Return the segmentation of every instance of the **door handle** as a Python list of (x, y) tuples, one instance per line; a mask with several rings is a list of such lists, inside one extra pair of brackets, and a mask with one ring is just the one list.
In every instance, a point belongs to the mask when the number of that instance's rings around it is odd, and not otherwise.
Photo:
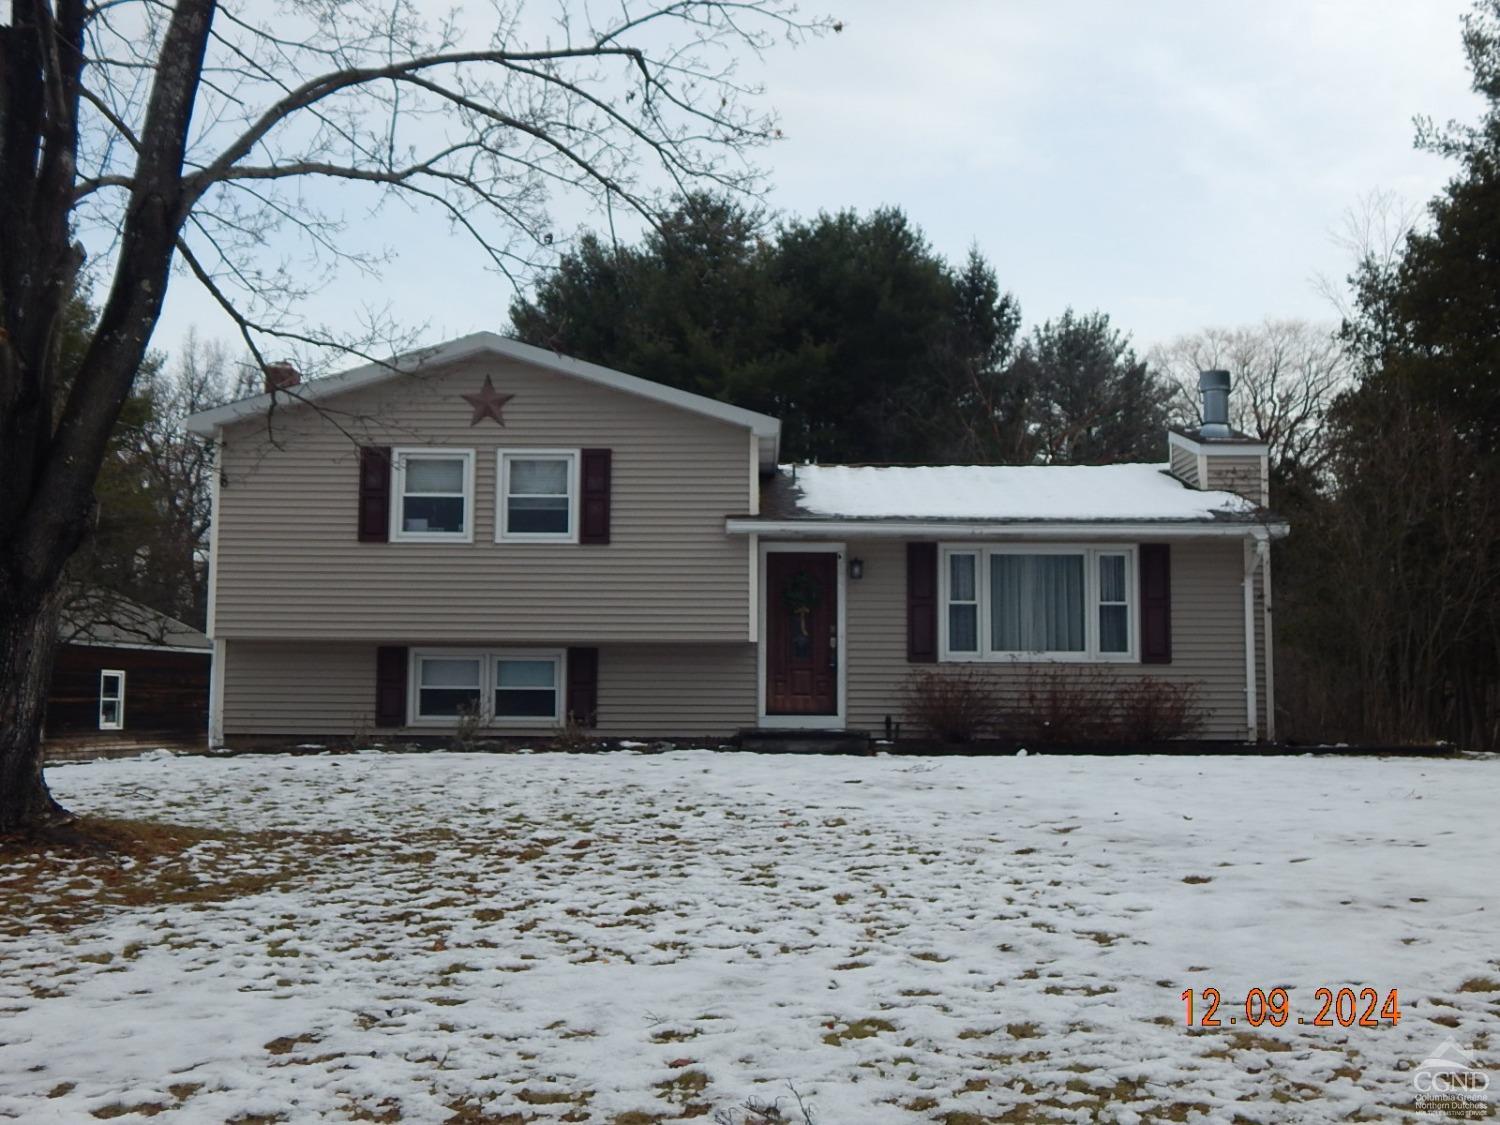
[(829, 668), (836, 670), (838, 665), (838, 638), (835, 624), (830, 623), (829, 630)]

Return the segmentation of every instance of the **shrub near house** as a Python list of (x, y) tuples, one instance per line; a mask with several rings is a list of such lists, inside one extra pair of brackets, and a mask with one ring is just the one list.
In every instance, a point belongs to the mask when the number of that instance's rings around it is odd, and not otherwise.
[(914, 666), (932, 666), (993, 690), (1008, 717), (1035, 705), (1038, 669), (1062, 685), (1087, 683), (1104, 668), (1115, 683), (1138, 729), (1168, 729), (1165, 713), (1201, 711), (1204, 736), (1238, 740), (1272, 733), (1267, 541), (1287, 528), (1266, 513), (1264, 447), (1227, 431), (1172, 434), (1164, 463), (1091, 467), (875, 467), (778, 465), (777, 420), (499, 337), (481, 333), (425, 352), (300, 385), (297, 401), (273, 392), (194, 416), (190, 427), (219, 445), (210, 630), (218, 661), (211, 725), (214, 740), (344, 735), (364, 723), (401, 736), (450, 736), (469, 711), (489, 734), (535, 735), (571, 718), (597, 737), (720, 738), (742, 728), (875, 729), (903, 719), (902, 688)]
[(1203, 719), (1196, 683), (1143, 676), (1123, 679), (1105, 668), (1032, 668), (1018, 692), (1007, 699), (991, 676), (972, 664), (954, 670), (913, 672), (904, 687), (904, 713), (921, 730), (942, 742), (964, 744), (983, 738), (1042, 745), (1120, 744), (1138, 746), (1194, 736), (1201, 730)]

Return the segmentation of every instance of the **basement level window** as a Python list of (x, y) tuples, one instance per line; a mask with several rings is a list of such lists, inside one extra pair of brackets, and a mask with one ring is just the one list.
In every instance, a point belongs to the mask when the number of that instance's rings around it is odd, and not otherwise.
[(420, 720), (457, 720), (467, 714), (477, 715), (481, 712), (482, 693), (483, 659), (480, 654), (425, 654), (419, 654), (416, 662), (416, 717)]
[(560, 687), (561, 654), (524, 654), (497, 655), (494, 667), (495, 683), (493, 712), (496, 719), (541, 720), (555, 722), (560, 719)]
[(552, 726), (561, 720), (564, 705), (565, 655), (561, 649), (500, 649), (480, 650), (432, 648), (412, 651), (409, 709), (416, 722), (450, 726), (470, 717), (486, 727), (492, 723), (508, 726)]

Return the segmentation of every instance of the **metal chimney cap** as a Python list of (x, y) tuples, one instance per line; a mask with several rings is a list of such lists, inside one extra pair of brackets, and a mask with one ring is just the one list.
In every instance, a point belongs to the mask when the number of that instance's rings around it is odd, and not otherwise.
[(1215, 390), (1229, 391), (1231, 387), (1231, 375), (1229, 371), (1220, 369), (1199, 371), (1199, 392)]

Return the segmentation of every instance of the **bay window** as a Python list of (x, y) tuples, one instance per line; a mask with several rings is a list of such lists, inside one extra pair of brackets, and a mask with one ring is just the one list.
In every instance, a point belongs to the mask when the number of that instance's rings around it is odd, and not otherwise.
[(941, 653), (944, 660), (1133, 660), (1135, 647), (1134, 547), (1017, 546), (953, 546), (943, 549), (942, 578)]

